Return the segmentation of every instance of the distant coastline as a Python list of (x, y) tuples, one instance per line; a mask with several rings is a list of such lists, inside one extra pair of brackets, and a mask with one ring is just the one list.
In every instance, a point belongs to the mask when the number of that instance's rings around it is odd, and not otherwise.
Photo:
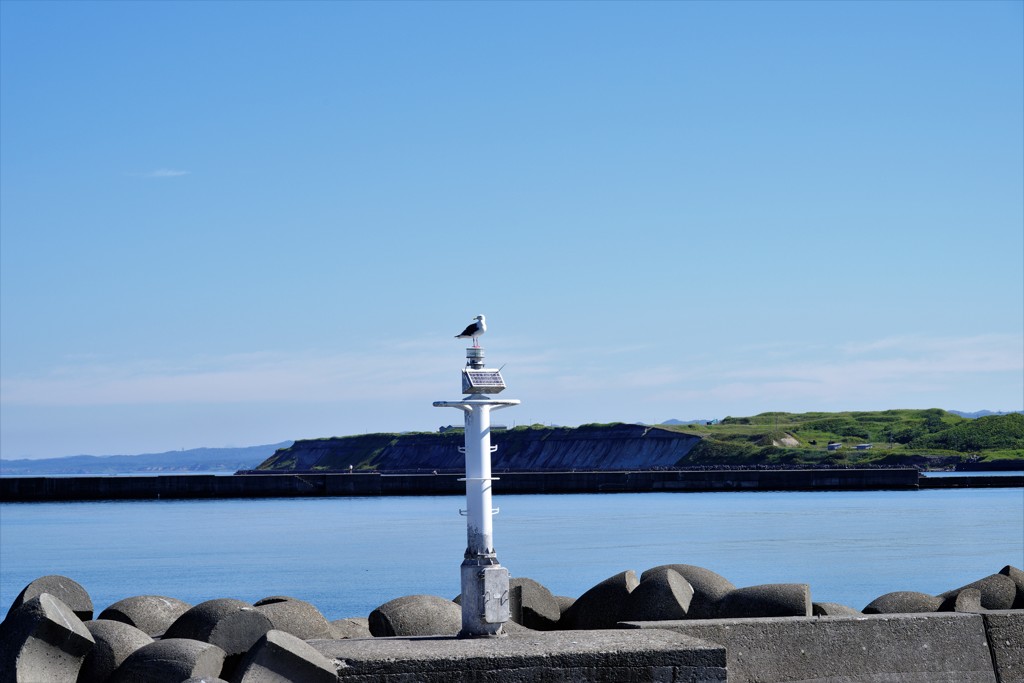
[[(495, 430), (495, 470), (515, 471), (588, 470), (713, 470), (911, 467), (924, 471), (999, 471), (1024, 469), (1024, 414), (983, 411), (971, 413), (928, 409), (830, 413), (764, 413), (754, 416), (690, 421), (668, 420), (657, 425), (616, 423), (572, 428), (535, 425)], [(36, 459), (0, 460), (0, 476), (146, 476), (257, 471), (262, 473), (355, 471), (401, 473), (461, 471), (462, 427), (446, 426), (436, 432), (372, 434), (304, 440), (238, 448), (202, 448), (141, 455), (77, 456)]]
[(150, 454), (101, 456), (81, 455), (56, 458), (0, 460), (0, 476), (114, 476), (133, 475), (140, 476), (166, 474), (207, 474), (217, 472), (231, 472), (255, 467), (278, 450), (290, 446), (293, 441), (286, 441), (282, 443), (235, 448), (201, 448)]

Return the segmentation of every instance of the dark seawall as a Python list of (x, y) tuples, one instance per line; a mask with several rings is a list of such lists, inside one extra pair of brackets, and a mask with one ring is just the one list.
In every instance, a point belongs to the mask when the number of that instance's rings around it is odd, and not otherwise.
[[(330, 473), (302, 473), (298, 474), (253, 474), (230, 476), (202, 475), (178, 475), (139, 477), (30, 477), (0, 478), (0, 502), (12, 502), (139, 499), (248, 498), (271, 497), (419, 495), (462, 495), (466, 490), (460, 474), (426, 474)], [(497, 494), (706, 491), (914, 489), (918, 487), (919, 473), (914, 469), (846, 470), (701, 471), (657, 471), (500, 473), (494, 487)]]
[[(466, 487), (459, 474), (300, 473), (296, 474), (251, 474), (231, 476), (203, 475), (179, 475), (132, 477), (0, 477), (0, 502), (22, 502), (139, 499), (171, 499), (417, 495), (463, 495)], [(541, 494), (642, 492), (780, 491), (812, 491), (1024, 486), (1024, 476), (992, 476), (924, 478), (915, 469), (901, 469), (674, 471), (500, 473), (494, 489), (496, 494)]]

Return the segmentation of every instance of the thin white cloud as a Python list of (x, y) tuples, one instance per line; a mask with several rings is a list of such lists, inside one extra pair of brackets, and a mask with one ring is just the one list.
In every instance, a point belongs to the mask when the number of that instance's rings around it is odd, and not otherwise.
[[(570, 356), (526, 347), (502, 354), (511, 361), (504, 372), (506, 379), (525, 395), (604, 405), (618, 411), (646, 405), (702, 405), (711, 400), (739, 414), (750, 405), (866, 403), (916, 404), (936, 391), (959, 397), (963, 388), (990, 385), (1006, 395), (1021, 395), (1024, 339), (1018, 335), (885, 339), (829, 348), (815, 344), (772, 353), (724, 352), (702, 360), (659, 357), (659, 364), (646, 364), (643, 357), (626, 366), (611, 354), (596, 353)], [(42, 375), (0, 378), (0, 402), (26, 406), (281, 402), (386, 402), (398, 399), (431, 402), (457, 386), (461, 353), (444, 340), (410, 340), (353, 353), (257, 353), (193, 359), (175, 364), (161, 361), (104, 363), (94, 358), (82, 358)]]
[(427, 397), (439, 387), (453, 383), (447, 372), (452, 366), (443, 349), (428, 348), (397, 354), (392, 348), (360, 353), (324, 354), (307, 353), (303, 354), (257, 353), (194, 359), (182, 362), (140, 361), (117, 363), (90, 362), (66, 365), (39, 377), (16, 377), (0, 379), (0, 402), (10, 405), (108, 405), (131, 404), (269, 402), (312, 402), (379, 399), (394, 395)]

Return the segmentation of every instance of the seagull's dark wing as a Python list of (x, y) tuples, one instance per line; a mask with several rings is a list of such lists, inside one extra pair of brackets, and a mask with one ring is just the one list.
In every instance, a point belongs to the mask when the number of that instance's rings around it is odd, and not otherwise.
[(466, 327), (464, 331), (456, 337), (466, 337), (471, 336), (478, 331), (478, 323), (473, 323)]

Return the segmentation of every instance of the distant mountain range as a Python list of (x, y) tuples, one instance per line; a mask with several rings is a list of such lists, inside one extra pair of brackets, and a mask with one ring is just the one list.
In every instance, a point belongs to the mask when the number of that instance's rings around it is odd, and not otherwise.
[(93, 475), (163, 473), (234, 471), (241, 469), (252, 469), (275, 453), (278, 449), (290, 446), (293, 442), (288, 441), (275, 444), (236, 448), (201, 448), (150, 454), (98, 456), (84, 455), (38, 459), (0, 460), (0, 475)]

